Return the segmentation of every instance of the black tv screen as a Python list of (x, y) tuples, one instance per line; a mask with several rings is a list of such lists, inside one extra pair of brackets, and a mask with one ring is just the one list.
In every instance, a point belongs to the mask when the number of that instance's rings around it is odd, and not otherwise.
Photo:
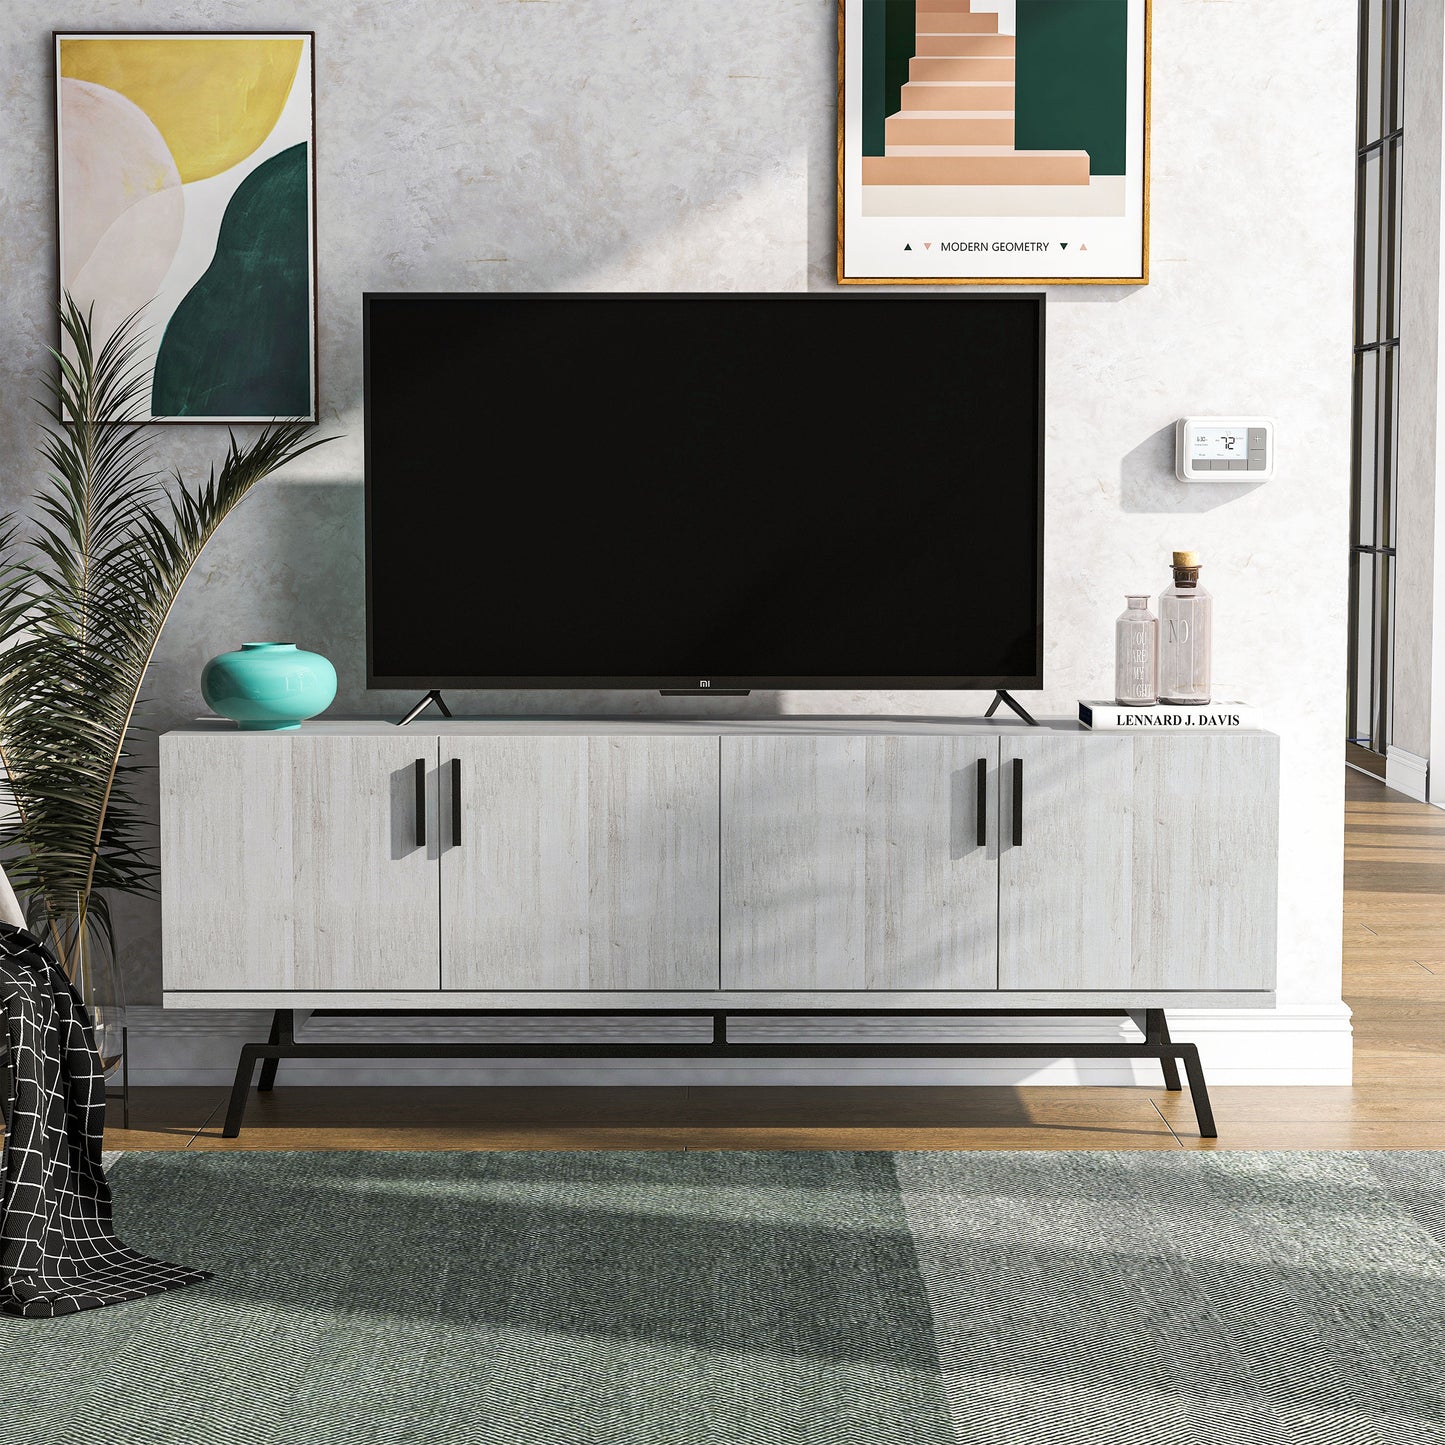
[(365, 298), (368, 675), (371, 687), (640, 688), (1035, 688), (1042, 685), (1042, 480), (1044, 308), (1043, 296), (563, 294), (370, 294)]

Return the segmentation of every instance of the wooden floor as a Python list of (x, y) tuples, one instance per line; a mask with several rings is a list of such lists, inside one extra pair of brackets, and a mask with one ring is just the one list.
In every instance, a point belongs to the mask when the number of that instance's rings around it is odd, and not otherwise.
[(1355, 1087), (1219, 1087), (1211, 1090), (1221, 1137), (1200, 1140), (1187, 1095), (1146, 1088), (552, 1088), (442, 1089), (284, 1088), (252, 1100), (240, 1139), (220, 1138), (223, 1089), (135, 1090), (131, 1130), (109, 1129), (107, 1147), (141, 1149), (593, 1149), (778, 1148), (948, 1149), (1207, 1148), (1445, 1148), (1445, 811), (1411, 801), (1354, 771), (1347, 773), (1343, 994), (1354, 1010)]

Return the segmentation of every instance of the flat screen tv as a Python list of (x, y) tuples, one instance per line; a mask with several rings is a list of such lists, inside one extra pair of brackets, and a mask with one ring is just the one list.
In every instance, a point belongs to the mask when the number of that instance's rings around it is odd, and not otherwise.
[(364, 303), (368, 681), (373, 688), (629, 688), (708, 692), (742, 689), (1025, 689), (1042, 687), (1043, 295), (367, 294)]

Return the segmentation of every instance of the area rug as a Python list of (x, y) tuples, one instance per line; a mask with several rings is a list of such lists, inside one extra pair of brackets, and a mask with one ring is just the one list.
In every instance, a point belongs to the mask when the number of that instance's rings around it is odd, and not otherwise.
[(1445, 1438), (1445, 1153), (323, 1152), (125, 1153), (113, 1167), (118, 1216), (136, 1246), (214, 1270), (215, 1280), (175, 1293), (50, 1322), (0, 1318), (1, 1437), (28, 1445), (413, 1445), (565, 1445), (836, 1442), (884, 1445), (1420, 1445)]

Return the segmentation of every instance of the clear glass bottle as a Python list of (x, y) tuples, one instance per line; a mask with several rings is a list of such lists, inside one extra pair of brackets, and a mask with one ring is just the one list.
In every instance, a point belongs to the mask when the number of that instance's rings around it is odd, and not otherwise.
[(1116, 620), (1116, 701), (1123, 706), (1149, 706), (1158, 703), (1158, 685), (1159, 621), (1149, 609), (1149, 595), (1127, 594), (1127, 610)]
[(1161, 701), (1169, 704), (1200, 705), (1209, 703), (1211, 694), (1212, 598), (1198, 583), (1200, 564), (1197, 552), (1173, 552), (1173, 585), (1160, 594), (1160, 668), (1159, 691)]

